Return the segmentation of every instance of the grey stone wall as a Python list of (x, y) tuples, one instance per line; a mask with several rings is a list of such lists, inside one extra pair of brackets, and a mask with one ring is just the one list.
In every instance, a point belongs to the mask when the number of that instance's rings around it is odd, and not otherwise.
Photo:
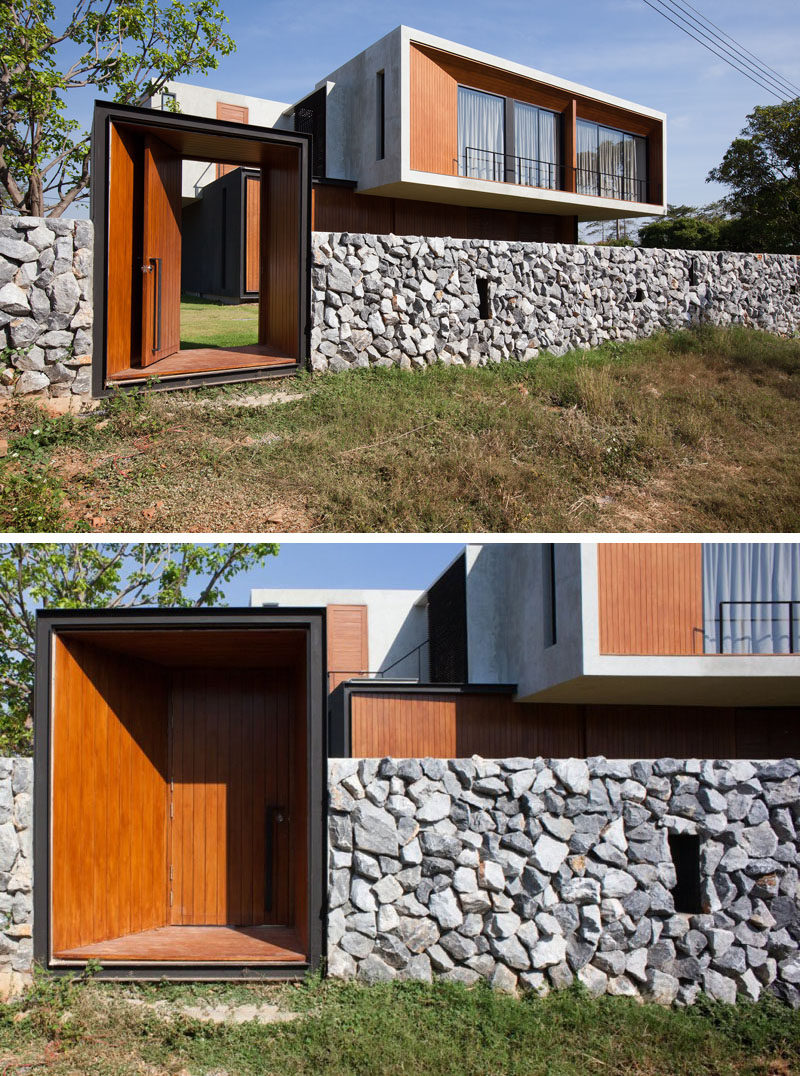
[(0, 216), (0, 396), (88, 397), (91, 391), (92, 263), (93, 227), (90, 221)]
[[(332, 976), (368, 981), (445, 978), (470, 984), (484, 978), (501, 990), (530, 989), (543, 993), (579, 980), (594, 994), (643, 995), (667, 1003), (691, 1004), (701, 990), (719, 1000), (756, 999), (767, 989), (795, 1005), (800, 1004), (800, 889), (797, 833), (800, 826), (800, 764), (795, 760), (775, 762), (673, 760), (644, 761), (509, 759), (331, 760), (329, 764), (329, 863), (328, 970)], [(698, 835), (702, 910), (696, 914), (676, 913), (673, 894), (676, 876), (668, 836)]]
[(33, 771), (32, 758), (0, 758), (0, 1001), (20, 992), (32, 981), (32, 791)]
[[(420, 367), (434, 363), (481, 365), (506, 359), (529, 360), (545, 349), (560, 355), (569, 349), (595, 347), (609, 340), (628, 340), (705, 321), (719, 325), (746, 324), (783, 335), (800, 331), (800, 258), (790, 255), (759, 255), (370, 235), (316, 232), (313, 237), (313, 297), (312, 366), (319, 371), (378, 365)], [(486, 281), (490, 318), (480, 318), (478, 280)]]

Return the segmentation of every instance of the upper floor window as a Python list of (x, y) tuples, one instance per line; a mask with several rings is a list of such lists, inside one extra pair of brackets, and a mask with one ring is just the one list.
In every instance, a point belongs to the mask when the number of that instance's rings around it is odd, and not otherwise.
[(505, 176), (505, 101), (503, 97), (458, 86), (458, 129), (459, 175), (486, 180), (503, 180)]
[(385, 72), (382, 70), (377, 73), (376, 82), (376, 160), (383, 160), (385, 156)]
[(172, 111), (176, 101), (176, 94), (173, 92), (162, 90), (160, 97), (161, 97), (161, 110), (166, 111)]
[(524, 185), (552, 189), (561, 189), (561, 129), (560, 116), (553, 112), (520, 102), (514, 101), (514, 150), (515, 182)]
[(579, 119), (577, 123), (577, 193), (637, 202), (647, 202), (647, 143), (645, 138), (588, 121)]

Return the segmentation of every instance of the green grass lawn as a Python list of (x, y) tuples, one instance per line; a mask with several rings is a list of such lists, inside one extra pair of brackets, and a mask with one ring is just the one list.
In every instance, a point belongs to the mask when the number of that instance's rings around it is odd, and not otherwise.
[[(213, 1076), (488, 1076), (578, 1076), (601, 1073), (622, 1076), (789, 1076), (800, 1071), (800, 1014), (771, 998), (737, 1007), (702, 1001), (690, 1010), (667, 1009), (622, 998), (593, 998), (572, 988), (544, 999), (529, 995), (519, 999), (498, 995), (483, 987), (469, 990), (454, 984), (393, 984), (368, 987), (314, 980), (298, 986), (154, 985), (67, 985), (44, 980), (28, 1002), (0, 1007), (0, 1071), (8, 1074), (44, 1070), (57, 1076), (81, 1073), (103, 1076), (129, 1074)], [(255, 1023), (211, 1025), (175, 1012), (178, 1007), (197, 1003), (199, 997), (221, 1003), (272, 1003), (301, 1014), (298, 1020), (265, 1026)], [(149, 1007), (161, 1000), (166, 1012)]]
[(258, 343), (258, 303), (226, 304), (189, 296), (182, 296), (180, 311), (181, 350), (202, 347), (232, 347)]
[(421, 372), (375, 369), (179, 393), (121, 393), (89, 417), (44, 419), (39, 409), (15, 401), (0, 411), (0, 437), (8, 437), (10, 454), (0, 464), (0, 529), (7, 530), (189, 531), (652, 532), (800, 531), (800, 442), (797, 431), (800, 396), (800, 339), (783, 339), (746, 329), (705, 329), (554, 357), (475, 368), (435, 366)]

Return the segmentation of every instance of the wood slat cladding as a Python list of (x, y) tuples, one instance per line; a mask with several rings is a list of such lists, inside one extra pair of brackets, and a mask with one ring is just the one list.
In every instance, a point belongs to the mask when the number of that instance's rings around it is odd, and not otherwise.
[(147, 366), (178, 351), (180, 347), (181, 242), (181, 161), (174, 151), (152, 135), (146, 135), (144, 142), (143, 249), (142, 266), (149, 270), (141, 273), (143, 293), (141, 366)]
[(410, 50), (411, 109), (410, 114), (410, 167), (415, 170), (451, 175), (458, 175), (457, 93), (458, 81), (426, 50), (412, 44)]
[(794, 757), (800, 748), (800, 708), (659, 707), (655, 706), (595, 706), (515, 703), (510, 696), (498, 694), (435, 694), (392, 692), (359, 692), (351, 691), (351, 756), (356, 757), (468, 757), (475, 753), (487, 757), (588, 757), (601, 754), (613, 758), (699, 757), (752, 758)]
[[(295, 845), (302, 856), (303, 839), (292, 840), (292, 821), (279, 821), (276, 813), (291, 819), (294, 795), (296, 703), (293, 676), (283, 671), (233, 670), (192, 670), (174, 672), (171, 691), (171, 723), (170, 776), (173, 787), (173, 817), (170, 834), (173, 893), (171, 924), (290, 924), (294, 918), (295, 872), (292, 853)], [(271, 836), (272, 862), (266, 861)], [(265, 889), (271, 873), (271, 894)]]
[(366, 605), (349, 605), (333, 604), (327, 606), (327, 651), (328, 687), (329, 692), (344, 681), (367, 672), (369, 668), (368, 639), (368, 618)]
[(115, 124), (110, 124), (109, 164), (108, 267), (107, 294), (107, 373), (111, 375), (130, 366), (138, 360), (141, 349), (141, 270), (142, 186), (142, 140), (140, 136)]
[[(652, 145), (649, 157), (650, 175), (657, 190), (650, 196), (660, 200), (662, 125), (660, 120), (581, 95), (575, 94), (523, 76), (412, 42), (410, 49), (411, 91), (410, 161), (413, 169), (451, 175), (458, 174), (457, 116), (457, 88), (459, 84), (563, 113), (573, 120), (575, 116), (636, 134), (647, 136)], [(569, 148), (569, 132), (564, 142)]]
[(166, 682), (159, 668), (100, 653), (87, 644), (63, 636), (56, 639), (52, 723), (52, 948), (55, 955), (74, 947), (163, 925), (167, 920), (167, 723), (152, 718), (166, 713)]
[(259, 343), (269, 345), (295, 359), (299, 358), (300, 274), (301, 259), (299, 230), (302, 194), (299, 179), (299, 153), (292, 147), (264, 146), (261, 167), (260, 213), (263, 224), (261, 238), (259, 317)]
[(245, 227), (244, 231), (245, 249), (244, 265), (245, 275), (245, 291), (255, 293), (259, 292), (260, 270), (260, 177), (252, 176), (246, 176), (244, 180), (245, 188)]
[(605, 543), (598, 545), (598, 609), (600, 636), (600, 652), (604, 654), (674, 655), (702, 653), (702, 547), (700, 543)]
[(317, 231), (348, 231), (375, 234), (418, 235), (528, 242), (576, 242), (577, 217), (492, 209), (361, 194), (349, 188), (327, 185), (313, 187), (312, 228)]
[[(249, 110), (247, 106), (242, 106), (218, 101), (216, 104), (216, 118), (224, 121), (248, 124), (249, 120)], [(229, 164), (217, 163), (216, 168), (216, 179), (234, 170), (236, 166)]]

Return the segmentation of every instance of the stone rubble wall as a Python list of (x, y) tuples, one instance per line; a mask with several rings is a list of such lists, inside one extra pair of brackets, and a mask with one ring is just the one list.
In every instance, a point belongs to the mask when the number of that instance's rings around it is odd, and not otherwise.
[[(546, 349), (557, 356), (571, 349), (596, 347), (607, 341), (624, 341), (706, 322), (721, 325), (741, 324), (788, 336), (800, 330), (800, 258), (792, 255), (722, 253), (338, 233), (313, 233), (311, 366), (319, 371), (378, 366), (422, 367), (438, 362), (476, 366), (511, 359), (530, 360)], [(482, 278), (488, 291), (489, 318), (480, 319), (478, 282)]]
[(32, 809), (33, 769), (32, 758), (4, 757), (0, 759), (0, 1001), (19, 993), (32, 982)]
[(32, 396), (89, 398), (91, 392), (93, 224), (87, 220), (0, 216), (0, 397)]
[[(648, 761), (508, 759), (349, 759), (329, 761), (328, 974), (367, 982), (439, 978), (471, 984), (483, 978), (500, 990), (530, 989), (543, 993), (579, 980), (594, 995), (646, 996), (664, 1003), (691, 1004), (702, 990), (717, 1000), (753, 999), (767, 989), (795, 1006), (800, 1005), (800, 857), (800, 762), (664, 760)], [(677, 878), (668, 840), (669, 834), (697, 834), (700, 848), (701, 914), (676, 914), (673, 893)]]

